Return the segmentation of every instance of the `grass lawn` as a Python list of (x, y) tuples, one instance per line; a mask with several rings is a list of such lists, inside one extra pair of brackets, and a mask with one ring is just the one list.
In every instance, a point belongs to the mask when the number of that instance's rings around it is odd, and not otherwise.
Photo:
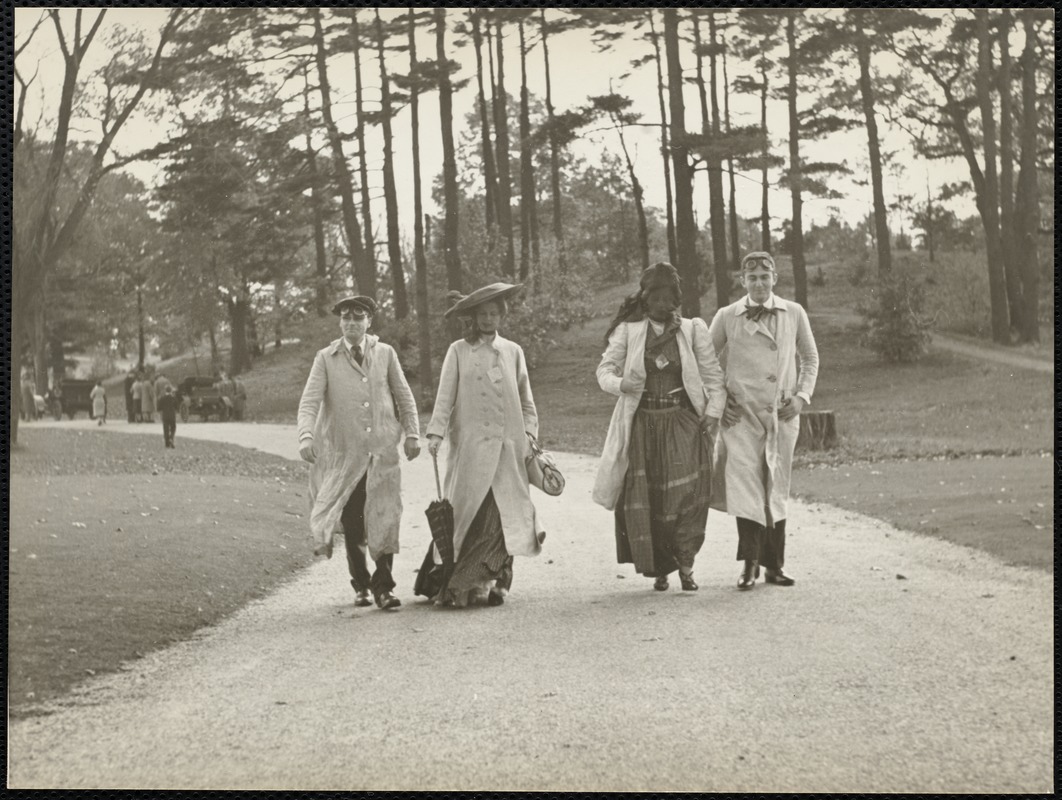
[(16, 717), (36, 712), (38, 704), (55, 699), (76, 683), (176, 641), (240, 608), (249, 600), (266, 594), (312, 560), (307, 540), (305, 470), (300, 464), (228, 445), (182, 440), (177, 450), (166, 450), (152, 437), (24, 428), (20, 433), (22, 444), (12, 451), (9, 520), (9, 589), (8, 692), (10, 713)]

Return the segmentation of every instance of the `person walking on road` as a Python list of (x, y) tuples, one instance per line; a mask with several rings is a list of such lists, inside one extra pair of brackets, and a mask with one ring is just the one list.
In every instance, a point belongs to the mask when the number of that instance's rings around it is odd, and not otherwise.
[(717, 450), (711, 506), (736, 517), (739, 537), (737, 559), (745, 564), (737, 586), (744, 591), (753, 587), (762, 565), (766, 582), (791, 587), (796, 581), (784, 571), (787, 508), (793, 456), (798, 435), (800, 412), (810, 403), (818, 372), (818, 353), (807, 314), (800, 305), (773, 295), (777, 274), (773, 258), (764, 251), (748, 253), (741, 261), (741, 281), (748, 295), (716, 312), (709, 331), (725, 371), (727, 398)]
[(90, 393), (90, 397), (92, 401), (93, 416), (97, 419), (98, 426), (102, 426), (106, 421), (106, 393), (101, 381), (97, 381), (94, 387)]
[(167, 382), (164, 386), (162, 395), (158, 398), (157, 406), (162, 422), (164, 438), (164, 446), (171, 449), (175, 448), (175, 437), (177, 414), (179, 401), (172, 384)]
[(507, 312), (507, 300), (524, 287), (496, 282), (464, 296), (452, 291), (453, 305), (445, 315), (467, 318), (470, 325), (468, 334), (450, 345), (442, 366), (432, 419), (427, 430), (430, 452), (435, 458), (445, 437), (450, 439), (444, 491), (454, 508), (454, 569), (446, 587), (435, 587), (436, 604), (462, 607), (484, 598), (489, 605), (501, 605), (511, 586), (513, 557), (538, 555), (544, 535), (530, 497), (526, 460), (530, 453), (529, 437), (538, 436), (538, 419), (522, 347), (498, 334), (498, 327)]
[[(317, 352), (298, 407), (299, 455), (313, 466), (310, 473), (310, 526), (316, 543), (315, 554), (331, 558), (333, 531), (341, 524), (345, 539), (348, 567), (358, 606), (370, 606), (370, 589), (379, 609), (395, 609), (402, 604), (394, 594), (393, 556), (399, 552), (399, 530), (402, 508), (398, 445), (404, 434), (403, 450), (408, 461), (420, 455), (419, 424), (415, 401), (393, 348), (366, 332), (377, 309), (374, 299), (364, 296), (348, 296), (335, 304), (331, 312), (339, 317), (342, 336)], [(376, 564), (370, 576), (365, 550)]]
[(127, 416), (127, 422), (132, 423), (136, 421), (136, 417), (139, 409), (139, 400), (134, 404), (133, 387), (137, 379), (135, 373), (130, 369), (123, 382), (124, 397), (125, 401)]
[(131, 393), (134, 421), (138, 423), (143, 421), (143, 415), (142, 410), (143, 402), (142, 398), (145, 382), (143, 372), (138, 372), (131, 387)]
[(679, 275), (671, 264), (660, 262), (642, 272), (639, 291), (623, 302), (606, 335), (607, 348), (596, 371), (600, 388), (618, 397), (592, 492), (594, 501), (614, 512), (618, 563), (632, 563), (638, 573), (655, 578), (654, 589), (665, 592), (669, 587), (668, 575), (678, 569), (682, 590), (695, 591), (698, 587), (693, 576), (694, 561), (704, 541), (709, 505), (712, 441), (725, 401), (723, 374), (704, 320), (682, 318), (679, 312), (681, 297)]

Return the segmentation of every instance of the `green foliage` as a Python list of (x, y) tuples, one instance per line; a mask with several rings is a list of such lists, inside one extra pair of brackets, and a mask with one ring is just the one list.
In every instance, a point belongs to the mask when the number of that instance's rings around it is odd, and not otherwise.
[(925, 286), (923, 281), (902, 268), (894, 270), (892, 274), (878, 281), (876, 286), (871, 290), (871, 301), (862, 305), (857, 309), (867, 322), (868, 328), (861, 341), (862, 345), (878, 353), (887, 363), (899, 363), (916, 361), (926, 353), (931, 338), (930, 333), (931, 321), (925, 312)]

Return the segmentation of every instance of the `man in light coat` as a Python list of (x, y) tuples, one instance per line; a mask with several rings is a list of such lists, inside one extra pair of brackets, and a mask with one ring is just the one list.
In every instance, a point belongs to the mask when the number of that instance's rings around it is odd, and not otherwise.
[[(352, 295), (333, 305), (332, 313), (339, 316), (342, 336), (317, 353), (299, 404), (298, 425), (300, 456), (312, 465), (310, 477), (310, 526), (316, 543), (315, 554), (331, 557), (333, 532), (340, 523), (344, 533), (349, 571), (358, 606), (370, 606), (370, 589), (379, 608), (392, 609), (400, 606), (391, 572), (394, 554), (399, 552), (399, 526), (402, 509), (398, 444), (404, 438), (404, 453), (410, 461), (419, 455), (419, 422), (414, 398), (393, 348), (366, 332), (377, 307), (370, 297)], [(376, 566), (371, 576), (366, 561), (366, 550)]]
[(745, 563), (737, 588), (752, 589), (762, 564), (767, 582), (790, 587), (796, 581), (784, 571), (785, 527), (793, 456), (799, 431), (799, 414), (810, 403), (818, 373), (818, 353), (806, 312), (800, 305), (773, 295), (777, 275), (773, 258), (767, 252), (752, 252), (742, 258), (741, 281), (748, 295), (717, 312), (709, 329), (724, 370), (728, 397), (716, 450), (716, 465), (713, 474), (712, 507), (736, 517), (739, 539), (737, 559)]

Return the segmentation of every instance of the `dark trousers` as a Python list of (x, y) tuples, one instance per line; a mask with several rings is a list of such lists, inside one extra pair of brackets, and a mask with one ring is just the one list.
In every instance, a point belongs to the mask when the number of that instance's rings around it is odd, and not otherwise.
[(739, 538), (737, 556), (738, 561), (757, 561), (767, 570), (779, 570), (783, 568), (785, 545), (785, 520), (775, 522), (773, 528), (768, 528), (752, 520), (737, 517), (737, 525)]
[(136, 416), (134, 408), (133, 401), (131, 395), (126, 395), (127, 422), (131, 423), (135, 422)]
[(340, 518), (344, 533), (348, 566), (352, 585), (356, 591), (371, 590), (374, 595), (393, 590), (395, 585), (391, 572), (393, 561), (393, 554), (385, 554), (375, 561), (375, 569), (370, 576), (367, 560), (367, 533), (364, 520), (367, 475), (359, 483), (344, 507)]
[(176, 414), (161, 414), (162, 420), (164, 437), (166, 445), (172, 445), (174, 442), (176, 427)]

